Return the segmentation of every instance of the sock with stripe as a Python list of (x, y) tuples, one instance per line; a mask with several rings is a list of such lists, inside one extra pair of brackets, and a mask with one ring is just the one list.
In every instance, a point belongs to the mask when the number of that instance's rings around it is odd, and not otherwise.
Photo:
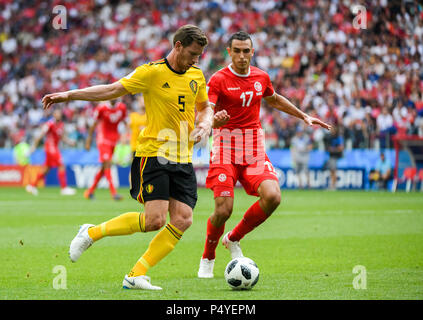
[(127, 235), (132, 234), (136, 232), (145, 232), (145, 214), (137, 212), (129, 212), (118, 216), (110, 220), (88, 229), (88, 235), (92, 238), (94, 242), (106, 236), (110, 236)]
[(228, 236), (229, 240), (234, 241), (240, 241), (246, 234), (250, 232), (256, 227), (265, 221), (269, 217), (262, 209), (259, 204), (259, 201), (257, 201), (248, 209), (244, 215), (242, 220), (238, 223)]
[(134, 277), (146, 274), (149, 268), (153, 267), (155, 265), (171, 252), (182, 237), (183, 232), (179, 230), (174, 226), (172, 224), (168, 223), (151, 241), (147, 250), (143, 255), (137, 262), (132, 269), (129, 274), (130, 277)]
[(220, 227), (216, 227), (211, 223), (210, 218), (209, 218), (207, 222), (207, 231), (205, 245), (203, 254), (202, 258), (211, 260), (215, 259), (215, 253), (219, 240), (223, 233), (224, 232), (225, 224), (224, 224)]

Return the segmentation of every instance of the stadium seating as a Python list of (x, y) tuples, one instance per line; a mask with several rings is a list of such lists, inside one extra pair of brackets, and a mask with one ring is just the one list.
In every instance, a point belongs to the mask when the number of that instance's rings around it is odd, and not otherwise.
[[(352, 27), (351, 7), (344, 1), (158, 1), (156, 6), (150, 6), (148, 1), (63, 1), (69, 13), (66, 31), (57, 30), (50, 25), (53, 17), (44, 9), (45, 0), (15, 2), (11, 1), (0, 2), (2, 30), (0, 41), (0, 148), (12, 148), (24, 138), (30, 143), (46, 118), (39, 106), (43, 95), (54, 90), (68, 90), (117, 80), (131, 72), (137, 65), (162, 58), (169, 51), (171, 34), (181, 25), (187, 22), (197, 24), (206, 29), (210, 42), (199, 64), (208, 80), (215, 71), (230, 62), (225, 52), (227, 36), (237, 30), (244, 29), (253, 36), (256, 50), (252, 64), (267, 71), (277, 92), (283, 94), (303, 110), (332, 123), (337, 122), (341, 127), (347, 146), (353, 149), (363, 148), (390, 147), (390, 134), (395, 131), (423, 135), (423, 99), (420, 93), (423, 87), (421, 44), (423, 40), (422, 7), (410, 0), (400, 11), (396, 1), (368, 2), (366, 8), (370, 14), (368, 29), (364, 31)], [(298, 122), (263, 103), (261, 117), (267, 140), (277, 148), (288, 148)], [(79, 146), (83, 146), (93, 105), (89, 103), (72, 102), (64, 107), (66, 130)], [(316, 149), (321, 150), (323, 131), (308, 128)], [(130, 106), (136, 99), (128, 95), (125, 100)], [(84, 19), (78, 18), (78, 12), (84, 12)], [(408, 22), (395, 27), (399, 20)], [(27, 28), (15, 28), (20, 25), (32, 26)], [(355, 84), (368, 83), (363, 87)]]

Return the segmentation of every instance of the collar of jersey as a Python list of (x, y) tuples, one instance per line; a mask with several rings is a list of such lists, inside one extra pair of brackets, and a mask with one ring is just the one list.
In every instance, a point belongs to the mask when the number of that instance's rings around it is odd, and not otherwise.
[(166, 64), (169, 69), (173, 72), (177, 74), (185, 74), (186, 72), (187, 71), (181, 72), (179, 72), (173, 69), (169, 63), (167, 59), (168, 58), (164, 58)]
[(250, 74), (250, 72), (251, 70), (249, 66), (248, 73), (246, 74), (240, 74), (236, 72), (236, 71), (232, 69), (232, 62), (228, 67), (231, 72), (235, 75), (241, 77), (248, 77)]

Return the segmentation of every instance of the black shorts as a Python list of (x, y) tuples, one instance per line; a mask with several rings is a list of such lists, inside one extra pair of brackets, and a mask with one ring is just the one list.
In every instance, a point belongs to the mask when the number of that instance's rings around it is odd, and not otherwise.
[(131, 168), (131, 186), (130, 193), (133, 198), (143, 204), (148, 201), (155, 200), (168, 200), (172, 198), (188, 205), (194, 210), (197, 200), (197, 184), (195, 172), (192, 163), (178, 163), (170, 162), (162, 158), (152, 157), (134, 157)]

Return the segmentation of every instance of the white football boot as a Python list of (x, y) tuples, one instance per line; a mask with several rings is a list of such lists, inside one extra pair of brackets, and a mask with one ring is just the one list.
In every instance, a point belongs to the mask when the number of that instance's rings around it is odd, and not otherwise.
[(198, 272), (198, 277), (201, 278), (213, 278), (214, 276), (213, 271), (214, 267), (215, 259), (210, 260), (206, 258), (200, 260), (200, 264)]
[(69, 252), (69, 256), (72, 262), (76, 262), (84, 251), (86, 250), (93, 244), (93, 240), (91, 238), (88, 234), (88, 228), (95, 226), (92, 224), (85, 224), (80, 227), (78, 234), (75, 236), (70, 245)]
[(30, 193), (35, 196), (39, 195), (38, 194), (38, 189), (35, 187), (31, 185), (27, 185), (25, 188), (25, 190), (29, 193)]
[(226, 233), (222, 240), (222, 243), (230, 252), (232, 259), (243, 257), (244, 257), (241, 249), (239, 241), (230, 241), (228, 237), (229, 233), (230, 232)]
[(74, 195), (76, 194), (76, 190), (72, 188), (68, 187), (64, 187), (66, 188), (62, 188), (60, 193), (62, 194), (60, 195)]
[(128, 289), (149, 290), (162, 290), (162, 288), (158, 286), (155, 286), (150, 283), (151, 281), (150, 277), (143, 275), (134, 277), (130, 277), (126, 274), (122, 284), (124, 289)]

